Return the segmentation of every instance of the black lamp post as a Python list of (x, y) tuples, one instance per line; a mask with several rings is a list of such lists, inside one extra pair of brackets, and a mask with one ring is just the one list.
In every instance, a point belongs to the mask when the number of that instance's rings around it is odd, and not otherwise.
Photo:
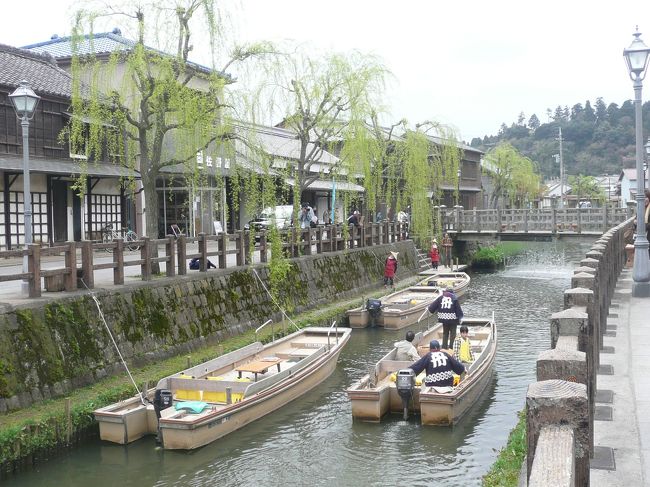
[[(21, 122), (22, 131), (23, 153), (23, 171), (24, 227), (24, 248), (28, 248), (29, 245), (33, 243), (32, 234), (32, 217), (31, 196), (29, 166), (29, 122), (33, 117), (37, 105), (40, 97), (33, 92), (27, 81), (21, 81), (20, 86), (12, 93), (9, 96), (17, 115)], [(28, 264), (26, 253), (23, 260), (23, 273), (28, 273)], [(23, 293), (28, 295), (28, 282), (23, 280)]]

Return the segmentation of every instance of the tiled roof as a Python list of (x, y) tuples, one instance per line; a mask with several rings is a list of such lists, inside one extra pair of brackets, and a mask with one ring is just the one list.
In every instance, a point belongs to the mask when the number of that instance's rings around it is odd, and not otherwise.
[(48, 94), (71, 99), (72, 93), (72, 87), (71, 76), (63, 70), (57, 67), (53, 58), (49, 55), (36, 53), (6, 45), (0, 43), (0, 84), (18, 88), (22, 80), (27, 80), (34, 92), (40, 95)]
[[(75, 176), (80, 174), (85, 171), (88, 176), (109, 177), (119, 178), (124, 177), (133, 177), (139, 180), (140, 174), (136, 171), (116, 164), (99, 162), (97, 163), (88, 163), (86, 168), (82, 170), (81, 166), (78, 162), (62, 160), (46, 159), (31, 157), (29, 163), (31, 173), (50, 173)], [(8, 155), (0, 156), (0, 170), (16, 172), (22, 172), (23, 168), (23, 164), (22, 157)]]
[[(137, 44), (133, 40), (123, 37), (119, 29), (115, 29), (111, 32), (99, 33), (84, 36), (78, 42), (76, 49), (78, 55), (107, 55), (117, 51), (129, 51)], [(57, 59), (64, 59), (73, 57), (73, 44), (71, 36), (63, 37), (54, 36), (51, 40), (25, 46), (22, 48), (30, 51), (40, 53), (48, 53)], [(188, 65), (200, 72), (208, 74), (214, 72), (210, 68), (194, 62), (188, 61)], [(158, 53), (164, 56), (169, 56), (169, 54), (153, 48), (145, 46), (147, 50)], [(229, 80), (232, 78), (229, 75), (221, 73), (223, 77)]]

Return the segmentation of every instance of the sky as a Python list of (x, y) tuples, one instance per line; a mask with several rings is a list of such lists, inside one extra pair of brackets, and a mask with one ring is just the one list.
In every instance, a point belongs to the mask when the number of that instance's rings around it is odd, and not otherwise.
[[(621, 52), (630, 45), (637, 24), (646, 43), (650, 46), (650, 0), (573, 0), (534, 2), (522, 0), (465, 0), (461, 1), (415, 0), (392, 1), (378, 0), (239, 0), (231, 17), (238, 41), (266, 40), (277, 41), (290, 40), (337, 52), (356, 50), (377, 56), (392, 74), (384, 99), (388, 114), (383, 118), (386, 123), (406, 118), (411, 124), (431, 120), (452, 126), (463, 140), (497, 134), (502, 123), (514, 124), (522, 111), (527, 121), (534, 112), (542, 123), (548, 121), (546, 111), (560, 105), (569, 107), (602, 97), (606, 104), (623, 102), (634, 97), (633, 87)], [(72, 13), (84, 0), (24, 0), (3, 2), (0, 43), (18, 46), (48, 40), (52, 34), (69, 35)], [(109, 24), (120, 27), (119, 19), (111, 18)]]

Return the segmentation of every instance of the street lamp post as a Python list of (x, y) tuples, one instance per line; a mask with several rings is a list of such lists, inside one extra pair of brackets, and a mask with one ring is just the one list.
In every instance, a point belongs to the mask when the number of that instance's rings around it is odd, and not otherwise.
[(650, 159), (650, 136), (649, 136), (647, 141), (644, 147), (645, 147), (646, 156), (643, 165), (643, 173), (644, 171), (643, 177), (644, 175), (643, 180), (644, 188), (648, 188), (647, 181), (647, 176), (648, 162)]
[[(21, 81), (20, 86), (12, 93), (9, 96), (18, 117), (21, 122), (22, 132), (23, 154), (23, 189), (24, 211), (24, 248), (27, 249), (32, 242), (32, 217), (31, 196), (29, 166), (29, 122), (33, 116), (40, 97), (33, 92), (27, 81)], [(29, 281), (23, 281), (22, 290), (24, 295), (29, 295)], [(23, 259), (23, 273), (28, 273), (28, 259), (26, 253)]]
[(637, 211), (637, 229), (634, 247), (633, 284), (632, 295), (638, 297), (650, 297), (650, 268), (649, 243), (646, 236), (644, 221), (644, 188), (645, 184), (643, 172), (643, 159), (642, 94), (642, 82), (645, 76), (649, 58), (650, 50), (640, 38), (641, 33), (636, 29), (632, 43), (623, 53), (634, 89), (635, 94), (636, 164), (637, 189), (636, 193)]

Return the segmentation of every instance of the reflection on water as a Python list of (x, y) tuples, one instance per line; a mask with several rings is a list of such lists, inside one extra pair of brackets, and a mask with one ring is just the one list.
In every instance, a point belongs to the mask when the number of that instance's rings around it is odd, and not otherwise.
[(561, 310), (563, 290), (569, 287), (571, 270), (584, 254), (586, 247), (575, 244), (529, 244), (525, 253), (510, 260), (504, 271), (473, 275), (470, 292), (462, 305), (467, 316), (486, 316), (495, 313), (499, 337), (497, 357), (493, 378), (481, 400), (458, 425), (452, 428), (421, 427), (417, 415), (404, 422), (399, 415), (388, 417), (380, 425), (353, 421), (344, 389), (368, 370), (407, 331), (355, 330), (334, 374), (316, 389), (280, 410), (212, 444), (193, 452), (171, 452), (158, 449), (153, 438), (146, 438), (126, 447), (92, 441), (66, 455), (5, 481), (6, 486), (167, 486), (314, 485), (318, 486), (357, 485), (480, 485), (480, 478), (488, 470), (517, 420), (516, 413), (524, 407), (527, 384), (534, 379), (537, 352), (550, 347), (549, 314)]

